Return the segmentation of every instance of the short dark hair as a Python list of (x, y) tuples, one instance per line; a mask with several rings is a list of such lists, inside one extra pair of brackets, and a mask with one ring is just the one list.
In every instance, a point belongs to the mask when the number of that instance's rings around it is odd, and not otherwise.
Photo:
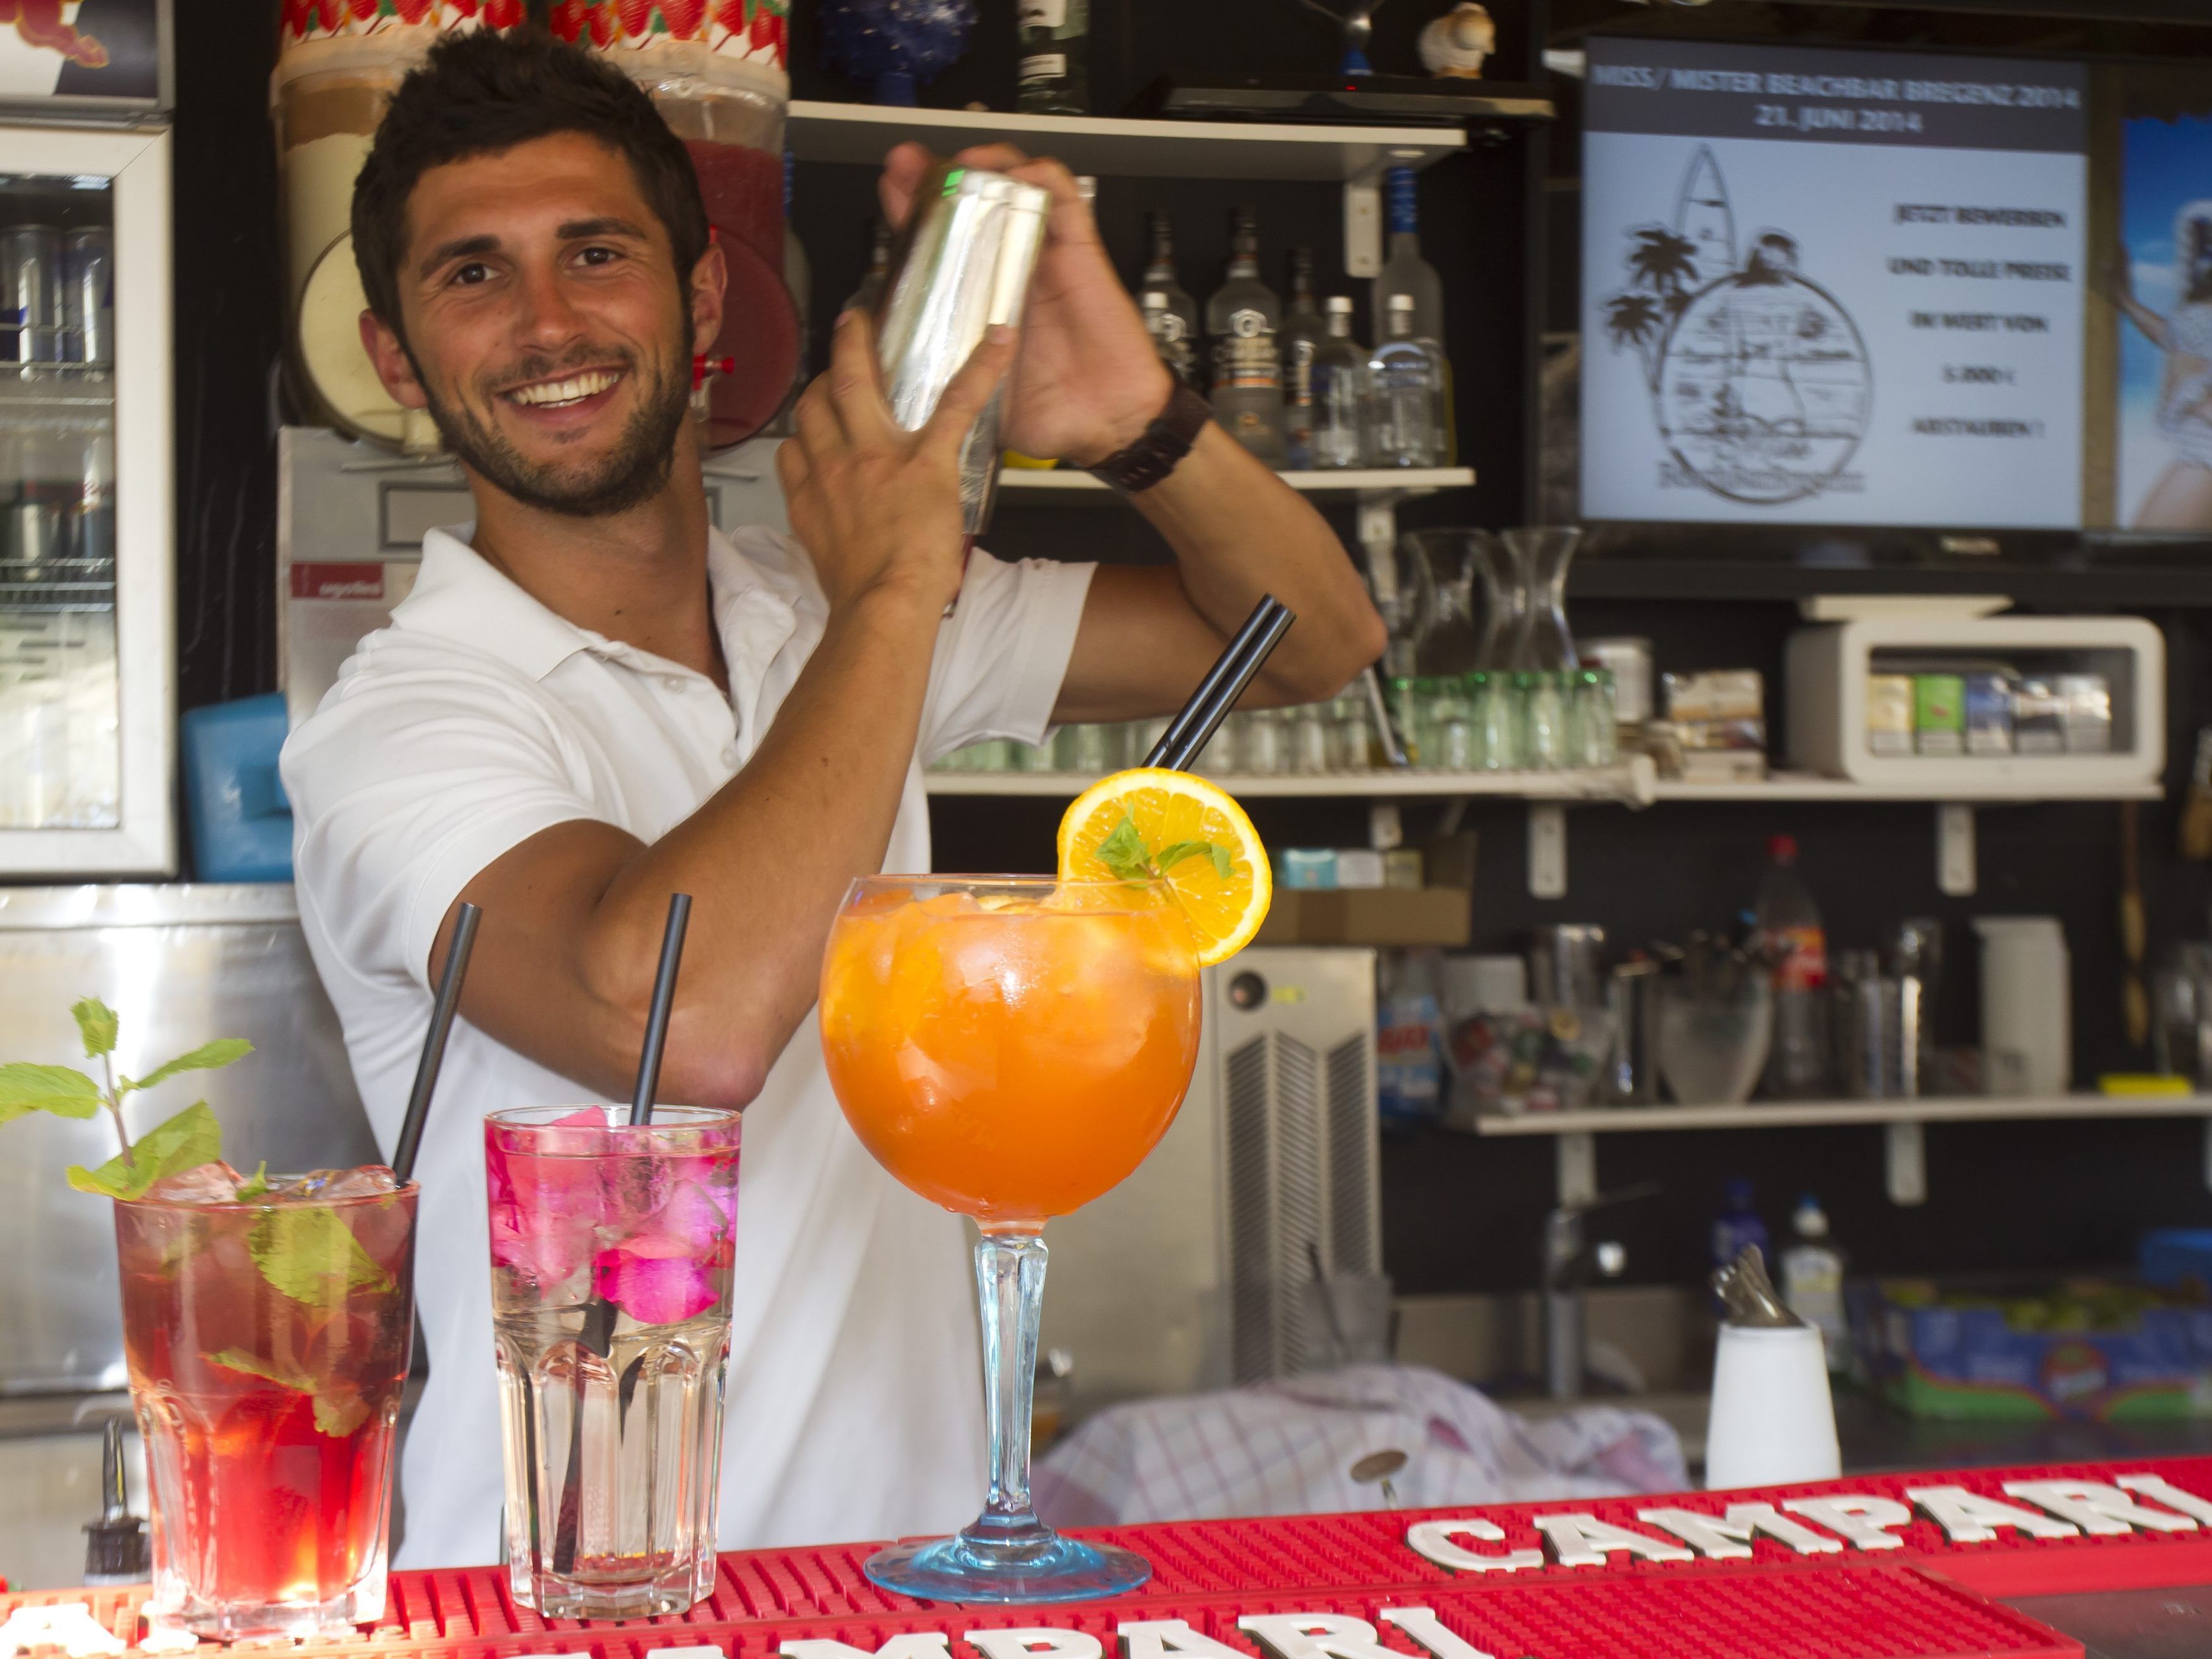
[(582, 132), (623, 155), (645, 199), (668, 234), (681, 289), (709, 243), (708, 226), (697, 179), (688, 152), (637, 84), (607, 60), (532, 28), (507, 33), (475, 30), (446, 35), (402, 82), (386, 112), (355, 185), (350, 210), (355, 255), (369, 308), (403, 336), (398, 274), (406, 246), (406, 202), (423, 173), (436, 167), (563, 132)]

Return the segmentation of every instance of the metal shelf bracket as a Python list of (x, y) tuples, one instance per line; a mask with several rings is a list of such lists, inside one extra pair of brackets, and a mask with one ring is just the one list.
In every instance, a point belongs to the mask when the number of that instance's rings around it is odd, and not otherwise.
[(1936, 807), (1936, 871), (1939, 890), (1949, 896), (1972, 896), (1976, 891), (1978, 880), (1974, 808), (1966, 804), (1942, 804)]
[(1885, 1126), (1885, 1154), (1887, 1193), (1893, 1205), (1908, 1207), (1923, 1205), (1928, 1194), (1923, 1124), (1918, 1121), (1895, 1121)]
[(1532, 802), (1528, 808), (1528, 881), (1530, 896), (1540, 899), (1564, 899), (1568, 888), (1566, 817), (1565, 805), (1556, 802)]
[(1382, 264), (1381, 175), (1370, 173), (1362, 178), (1346, 180), (1343, 186), (1345, 270), (1352, 277), (1371, 278), (1380, 274)]

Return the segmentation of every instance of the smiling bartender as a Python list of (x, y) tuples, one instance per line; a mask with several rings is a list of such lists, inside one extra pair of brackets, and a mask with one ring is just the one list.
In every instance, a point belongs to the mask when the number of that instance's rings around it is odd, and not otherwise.
[[(1052, 721), (1132, 719), (1174, 708), (1264, 590), (1300, 614), (1255, 690), (1276, 703), (1332, 695), (1382, 649), (1382, 628), (1328, 526), (1170, 384), (1065, 168), (994, 148), (960, 157), (1047, 187), (1054, 204), (1023, 340), (987, 343), (921, 434), (896, 430), (883, 403), (868, 321), (848, 313), (777, 458), (794, 533), (710, 528), (688, 396), (691, 358), (718, 334), (725, 283), (687, 154), (639, 89), (603, 61), (538, 36), (451, 36), (397, 92), (356, 188), (352, 224), (368, 299), (362, 333), (393, 398), (430, 412), (470, 482), (476, 524), (426, 536), (419, 580), (285, 748), (302, 920), (373, 1123), (390, 1146), (459, 903), (486, 910), (422, 1153), (417, 1298), (434, 1369), (404, 1455), (405, 1565), (493, 1559), (501, 1498), (479, 1117), (489, 1110), (627, 1095), (670, 892), (697, 901), (663, 1071), (663, 1099), (747, 1109), (720, 1531), (726, 1547), (852, 1540), (957, 1527), (977, 1508), (982, 1424), (963, 1224), (902, 1190), (848, 1133), (829, 1090), (811, 1012), (829, 923), (853, 877), (931, 865), (921, 766), (986, 737), (1039, 741)], [(1176, 551), (1174, 566), (1136, 569), (963, 556), (957, 444), (1011, 362), (1006, 441), (1097, 471), (1123, 489)], [(881, 192), (896, 220), (927, 158), (908, 145), (887, 158)]]

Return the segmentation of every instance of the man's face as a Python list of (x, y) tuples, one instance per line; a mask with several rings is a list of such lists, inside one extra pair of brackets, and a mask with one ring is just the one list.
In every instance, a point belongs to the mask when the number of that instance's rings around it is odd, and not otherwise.
[(581, 517), (619, 512), (653, 495), (665, 482), (686, 420), (692, 358), (720, 329), (722, 280), (720, 250), (710, 248), (696, 273), (678, 273), (667, 235), (620, 153), (581, 133), (562, 133), (429, 169), (410, 192), (398, 286), (407, 342), (367, 313), (362, 335), (387, 390), (405, 407), (428, 408), (450, 449), (494, 486), (531, 506)]

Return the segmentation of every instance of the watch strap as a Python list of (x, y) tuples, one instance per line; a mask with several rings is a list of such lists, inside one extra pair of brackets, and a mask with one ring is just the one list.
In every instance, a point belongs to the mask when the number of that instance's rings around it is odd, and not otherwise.
[(1179, 377), (1166, 405), (1134, 442), (1086, 471), (1127, 495), (1152, 488), (1170, 475), (1192, 447), (1212, 413), (1207, 401)]

